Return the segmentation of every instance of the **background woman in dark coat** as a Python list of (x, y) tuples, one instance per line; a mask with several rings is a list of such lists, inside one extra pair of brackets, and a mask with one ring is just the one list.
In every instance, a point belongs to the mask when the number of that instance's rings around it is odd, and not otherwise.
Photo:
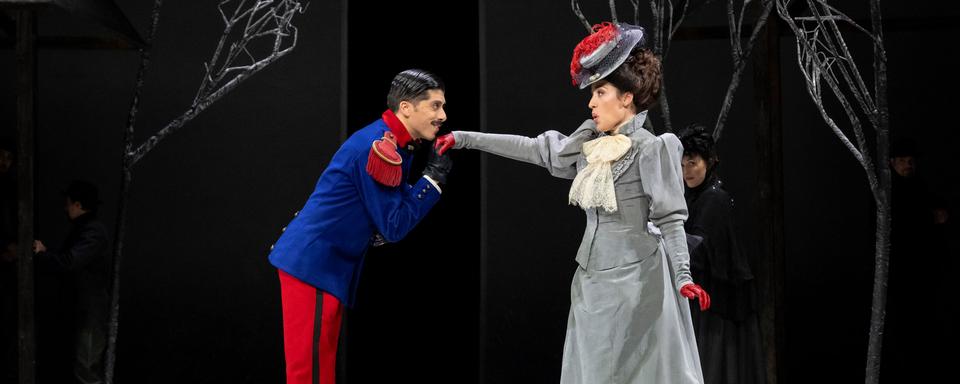
[(682, 163), (686, 200), (690, 216), (684, 226), (687, 233), (700, 238), (700, 243), (691, 252), (691, 270), (694, 281), (698, 281), (712, 295), (711, 307), (706, 311), (691, 311), (704, 377), (705, 384), (732, 383), (764, 383), (765, 379), (756, 303), (756, 289), (746, 253), (739, 246), (733, 212), (733, 199), (723, 188), (718, 173), (719, 158), (716, 153), (712, 136), (702, 125), (695, 124), (680, 130), (679, 135), (684, 151)]

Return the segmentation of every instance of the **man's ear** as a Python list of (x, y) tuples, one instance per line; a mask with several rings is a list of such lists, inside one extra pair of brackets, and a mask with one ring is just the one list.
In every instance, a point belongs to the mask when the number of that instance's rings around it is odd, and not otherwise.
[(404, 100), (399, 103), (398, 108), (398, 113), (402, 115), (404, 118), (408, 118), (411, 116), (414, 106), (410, 101)]

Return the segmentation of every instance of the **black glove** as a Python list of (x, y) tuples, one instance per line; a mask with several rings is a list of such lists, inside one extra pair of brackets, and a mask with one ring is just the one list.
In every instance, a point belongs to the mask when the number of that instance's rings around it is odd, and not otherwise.
[(423, 173), (424, 175), (429, 177), (438, 183), (445, 184), (447, 176), (452, 168), (453, 163), (448, 154), (441, 155), (437, 153), (437, 148), (431, 145), (428, 161)]

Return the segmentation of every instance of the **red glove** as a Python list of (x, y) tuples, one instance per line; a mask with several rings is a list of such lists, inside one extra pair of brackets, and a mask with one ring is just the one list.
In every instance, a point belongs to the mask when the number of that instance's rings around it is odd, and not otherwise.
[(452, 148), (455, 144), (455, 139), (453, 133), (449, 133), (436, 138), (434, 145), (439, 155), (443, 155), (445, 151)]
[(707, 310), (710, 306), (710, 298), (707, 292), (703, 288), (698, 285), (694, 283), (689, 283), (681, 287), (680, 292), (683, 296), (689, 299), (698, 299), (700, 304), (701, 311)]

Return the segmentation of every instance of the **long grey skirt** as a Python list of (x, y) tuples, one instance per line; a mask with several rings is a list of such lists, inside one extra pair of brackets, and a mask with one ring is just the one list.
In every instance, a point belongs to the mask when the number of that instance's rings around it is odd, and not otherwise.
[(571, 301), (564, 349), (561, 384), (639, 384), (704, 383), (687, 299), (680, 296), (675, 287), (673, 275), (661, 243), (660, 251), (638, 262), (606, 270), (594, 271), (578, 267), (572, 280)]

